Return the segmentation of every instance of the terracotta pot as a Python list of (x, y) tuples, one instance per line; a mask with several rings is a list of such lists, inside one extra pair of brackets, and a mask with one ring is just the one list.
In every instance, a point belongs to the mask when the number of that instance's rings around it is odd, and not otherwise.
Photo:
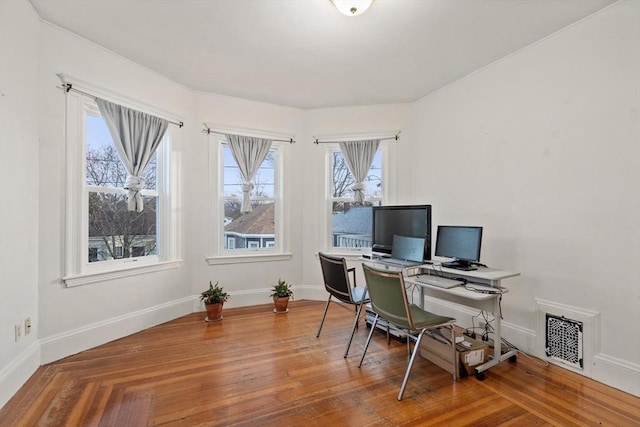
[(288, 306), (289, 298), (288, 296), (286, 297), (275, 297), (273, 298), (275, 307), (274, 310), (275, 313), (284, 313), (288, 312)]
[(217, 303), (213, 304), (205, 304), (207, 312), (207, 316), (205, 320), (208, 322), (214, 322), (222, 320), (222, 315), (223, 303)]

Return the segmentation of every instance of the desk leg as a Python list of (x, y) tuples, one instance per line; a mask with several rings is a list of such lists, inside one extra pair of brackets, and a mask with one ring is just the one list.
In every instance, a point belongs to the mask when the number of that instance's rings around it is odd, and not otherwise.
[(486, 363), (476, 367), (476, 375), (479, 380), (484, 378), (482, 373), (492, 367), (516, 355), (516, 351), (511, 350), (502, 355), (501, 351), (502, 347), (501, 340), (501, 324), (500, 301), (500, 297), (498, 294), (494, 299), (494, 303), (493, 314), (495, 319), (494, 334), (494, 347), (493, 358)]

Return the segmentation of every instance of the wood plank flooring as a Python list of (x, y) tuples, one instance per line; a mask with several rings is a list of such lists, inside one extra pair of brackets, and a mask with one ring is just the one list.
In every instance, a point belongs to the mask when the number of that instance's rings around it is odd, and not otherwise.
[(393, 339), (388, 347), (384, 334), (376, 332), (362, 367), (356, 367), (368, 330), (364, 325), (358, 329), (348, 359), (342, 357), (352, 318), (352, 311), (332, 304), (320, 338), (315, 337), (324, 303), (312, 301), (291, 301), (289, 314), (273, 314), (271, 305), (225, 309), (223, 322), (204, 323), (205, 313), (195, 313), (41, 367), (0, 412), (0, 426), (301, 426), (405, 426), (428, 425), (455, 426), (640, 426), (640, 399), (555, 366), (544, 367), (539, 361), (520, 355), (516, 363), (503, 363), (487, 372), (484, 382), (470, 376), (453, 383), (450, 374), (422, 358), (417, 359), (402, 402), (396, 400), (407, 362), (406, 345)]

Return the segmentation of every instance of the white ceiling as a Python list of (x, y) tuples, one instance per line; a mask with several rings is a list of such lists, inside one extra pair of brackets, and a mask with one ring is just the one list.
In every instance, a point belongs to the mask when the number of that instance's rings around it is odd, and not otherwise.
[(357, 17), (345, 17), (327, 0), (30, 0), (42, 18), (126, 57), (192, 89), (295, 107), (308, 108), (411, 102), (494, 61), (520, 49), (614, 2), (614, 0), (374, 0), (369, 10)]

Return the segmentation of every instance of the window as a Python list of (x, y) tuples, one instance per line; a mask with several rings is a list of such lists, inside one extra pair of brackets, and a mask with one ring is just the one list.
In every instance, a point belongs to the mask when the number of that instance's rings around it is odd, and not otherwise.
[(127, 210), (127, 192), (123, 188), (128, 174), (118, 155), (104, 120), (97, 111), (90, 109), (85, 114), (85, 196), (87, 200), (88, 230), (88, 250), (98, 255), (89, 262), (100, 262), (158, 254), (157, 217), (159, 202), (159, 194), (157, 190), (157, 164), (158, 152), (156, 152), (141, 177), (146, 185), (143, 191), (144, 211), (139, 213)]
[(330, 224), (330, 248), (364, 248), (371, 247), (371, 236), (372, 206), (378, 206), (382, 204), (384, 187), (383, 160), (384, 149), (382, 143), (375, 156), (365, 182), (365, 201), (362, 205), (353, 203), (353, 195), (351, 187), (356, 183), (338, 146), (329, 148), (329, 169), (328, 173), (330, 194), (328, 199), (330, 205), (329, 209), (331, 213)]
[[(143, 191), (144, 210), (140, 213), (127, 210), (127, 192), (122, 188), (127, 177), (127, 173), (117, 154), (117, 150), (95, 103), (91, 98), (68, 93), (67, 98), (67, 165), (68, 169), (65, 270), (64, 280), (68, 287), (129, 275), (126, 271), (143, 268), (135, 273), (177, 267), (171, 238), (173, 234), (169, 196), (168, 192), (170, 171), (169, 162), (171, 125), (151, 161), (141, 177), (146, 184)], [(117, 271), (125, 272), (116, 276), (112, 274)]]
[(250, 196), (252, 208), (251, 212), (241, 213), (241, 208), (243, 196), (243, 178), (227, 142), (223, 139), (220, 145), (223, 172), (221, 177), (222, 207), (219, 217), (222, 228), (221, 252), (228, 255), (251, 251), (273, 251), (282, 250), (280, 216), (281, 207), (280, 186), (278, 182), (281, 166), (281, 147), (275, 141), (252, 182), (253, 187), (250, 191)]

